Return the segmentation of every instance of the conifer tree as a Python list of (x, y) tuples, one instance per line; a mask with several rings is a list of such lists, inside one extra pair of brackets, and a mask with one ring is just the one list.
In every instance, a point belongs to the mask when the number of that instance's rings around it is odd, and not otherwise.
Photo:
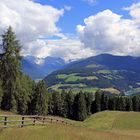
[(62, 98), (61, 97), (61, 93), (54, 91), (56, 92), (52, 93), (52, 99), (51, 103), (52, 111), (53, 114), (52, 115), (62, 116), (63, 108)]
[(17, 105), (17, 101), (16, 98), (18, 95), (17, 90), (18, 86), (17, 85), (20, 73), (21, 73), (21, 66), (20, 59), (21, 61), (20, 53), (20, 49), (21, 47), (18, 40), (17, 40), (14, 32), (13, 32), (11, 27), (9, 27), (7, 31), (2, 35), (2, 41), (1, 48), (2, 52), (1, 57), (1, 70), (0, 70), (2, 82), (3, 90), (4, 93), (2, 103), (2, 109), (9, 110), (16, 112)]
[(95, 94), (95, 102), (96, 112), (100, 112), (101, 110), (101, 99), (102, 93), (99, 89)]
[(45, 81), (41, 81), (38, 83), (37, 84), (35, 88), (35, 91), (33, 95), (32, 104), (31, 104), (33, 108), (32, 107), (33, 111), (33, 114), (41, 115), (45, 115), (47, 114), (48, 106), (47, 102), (48, 104), (47, 99), (47, 91), (46, 86), (44, 82)]
[(62, 90), (61, 94), (61, 98), (62, 108), (61, 115), (64, 117), (68, 117), (68, 105), (67, 96), (67, 92), (64, 90)]
[(1, 105), (3, 94), (2, 83), (0, 79), (0, 107), (1, 109)]
[(135, 111), (139, 111), (140, 107), (140, 100), (139, 96), (135, 96), (132, 98), (133, 104), (133, 110)]
[(86, 108), (87, 112), (87, 115), (91, 115), (91, 110), (93, 99), (93, 94), (91, 93), (87, 93), (89, 92), (83, 94), (85, 94), (86, 104), (86, 106), (87, 110)]
[(86, 119), (87, 115), (86, 104), (85, 95), (81, 92), (75, 96), (74, 105), (74, 118), (77, 120), (82, 121)]
[(21, 74), (20, 78), (20, 82), (18, 87), (19, 87), (18, 91), (17, 106), (17, 111), (18, 113), (23, 115), (24, 114), (30, 114), (30, 113), (32, 110), (31, 104), (30, 104), (33, 97), (32, 97), (34, 90), (35, 86), (35, 82), (31, 80), (28, 76), (26, 76), (23, 74)]
[(68, 118), (72, 118), (71, 119), (73, 118), (74, 109), (73, 111), (74, 99), (74, 95), (71, 90), (70, 90), (67, 95), (66, 98), (68, 107), (67, 114)]
[(126, 111), (133, 111), (133, 105), (132, 98), (131, 97), (127, 97), (126, 100)]

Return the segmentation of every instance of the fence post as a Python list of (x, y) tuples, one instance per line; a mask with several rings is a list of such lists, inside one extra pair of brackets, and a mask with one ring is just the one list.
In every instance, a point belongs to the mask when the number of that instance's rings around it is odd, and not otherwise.
[(21, 126), (22, 128), (24, 125), (24, 117), (22, 117)]
[(4, 119), (4, 125), (6, 128), (7, 122), (7, 116), (5, 116)]
[(43, 125), (45, 122), (45, 117), (43, 117)]
[(36, 121), (36, 117), (34, 117), (33, 121), (33, 125), (35, 125)]

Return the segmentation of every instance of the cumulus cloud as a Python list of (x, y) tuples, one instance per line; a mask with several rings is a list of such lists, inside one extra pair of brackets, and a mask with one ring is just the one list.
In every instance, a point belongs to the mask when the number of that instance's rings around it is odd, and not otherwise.
[[(129, 11), (130, 16), (131, 14), (131, 19), (124, 19), (122, 15), (117, 15), (119, 14), (113, 13), (110, 9), (98, 13), (89, 17), (84, 20), (84, 25), (78, 25), (77, 28), (78, 37), (72, 37), (68, 35), (61, 33), (61, 29), (59, 29), (56, 25), (60, 18), (64, 14), (64, 10), (67, 11), (71, 10), (71, 7), (65, 5), (64, 9), (57, 9), (51, 6), (46, 5), (42, 5), (34, 1), (28, 0), (15, 0), (10, 3), (9, 0), (2, 0), (0, 3), (0, 33), (1, 35), (10, 24), (13, 27), (18, 37), (23, 45), (22, 54), (25, 55), (32, 55), (41, 58), (48, 56), (63, 57), (66, 61), (89, 57), (97, 54), (104, 53), (108, 53), (120, 55), (130, 55), (139, 56), (140, 54), (140, 9), (140, 3), (134, 4), (131, 6), (124, 9)], [(54, 39), (54, 36), (57, 36), (57, 39)], [(47, 39), (48, 37), (52, 37), (52, 39)]]
[(66, 39), (54, 40), (49, 40), (48, 39), (47, 44), (51, 49), (52, 50), (50, 52), (51, 56), (57, 57), (61, 57), (60, 56), (66, 60), (67, 61), (71, 61), (83, 58), (86, 58), (91, 56), (95, 53), (92, 51), (90, 50), (92, 49), (84, 47), (82, 43), (77, 39), (75, 38), (76, 39), (72, 38), (64, 38)]
[[(33, 42), (29, 43), (27, 48), (21, 52), (25, 55), (28, 55), (33, 54), (33, 55), (38, 57), (39, 58), (45, 58), (47, 56), (60, 57), (64, 59), (65, 59), (66, 62), (73, 61), (78, 59), (85, 58), (92, 56), (94, 54), (92, 50), (89, 49), (91, 48), (85, 48), (81, 42), (77, 39), (76, 38), (66, 37), (66, 36), (60, 39), (55, 39), (43, 40), (39, 39)], [(40, 46), (40, 49), (38, 49), (38, 46)]]
[[(8, 1), (10, 0), (1, 0), (0, 3), (0, 33), (3, 33), (4, 29), (5, 31), (9, 25), (11, 25), (15, 31), (18, 37), (21, 41), (24, 46), (27, 45), (30, 47), (31, 42), (33, 42), (37, 41), (38, 44), (38, 38), (41, 37), (46, 36), (44, 37), (52, 36), (55, 34), (59, 33), (60, 29), (56, 26), (56, 24), (61, 16), (63, 15), (64, 11), (65, 10), (61, 9), (59, 10), (51, 6), (46, 5), (42, 5), (33, 1), (29, 0), (15, 0), (11, 2)], [(27, 48), (30, 49), (32, 49), (31, 48)]]
[(140, 19), (139, 13), (138, 15), (136, 14), (140, 12), (139, 4), (139, 3), (128, 8), (131, 16), (132, 16), (132, 19), (124, 19), (122, 16), (112, 12), (111, 10), (106, 10), (99, 13), (95, 15), (89, 17), (84, 20), (85, 25), (78, 25), (77, 28), (78, 33), (81, 41), (84, 45), (85, 47), (89, 48), (94, 51), (95, 51), (96, 54), (103, 53), (108, 53), (120, 55), (130, 55), (139, 56), (140, 54), (140, 30), (138, 22)]

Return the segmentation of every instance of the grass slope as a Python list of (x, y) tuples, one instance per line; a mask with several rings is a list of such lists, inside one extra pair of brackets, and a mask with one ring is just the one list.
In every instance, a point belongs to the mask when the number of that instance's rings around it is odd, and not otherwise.
[(74, 124), (73, 126), (69, 126), (57, 124), (49, 124), (45, 126), (35, 126), (20, 128), (9, 128), (4, 130), (0, 132), (0, 139), (3, 140), (139, 140), (140, 138), (140, 113), (130, 112), (120, 112), (106, 111), (104, 112), (96, 113), (83, 122), (78, 122), (70, 120), (65, 120), (69, 121)]

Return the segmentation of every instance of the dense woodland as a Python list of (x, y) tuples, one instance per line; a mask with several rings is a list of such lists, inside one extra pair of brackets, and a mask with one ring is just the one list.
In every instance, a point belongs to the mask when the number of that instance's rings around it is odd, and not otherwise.
[(53, 91), (49, 93), (45, 84), (43, 80), (36, 83), (23, 73), (21, 67), (21, 61), (22, 57), (20, 55), (21, 46), (20, 42), (15, 38), (17, 37), (10, 26), (7, 31), (2, 35), (2, 43), (0, 47), (1, 52), (0, 57), (0, 109), (10, 111), (20, 114), (28, 114), (47, 115), (47, 114), (60, 116), (76, 120), (82, 121), (86, 119), (90, 114), (105, 110), (109, 110), (132, 111), (140, 111), (140, 96), (135, 96), (131, 97), (131, 96), (125, 97), (127, 96), (117, 96), (108, 94), (100, 90), (96, 92), (94, 97), (93, 93), (80, 92), (76, 94), (72, 93), (72, 91), (67, 92), (63, 90), (61, 93)]

